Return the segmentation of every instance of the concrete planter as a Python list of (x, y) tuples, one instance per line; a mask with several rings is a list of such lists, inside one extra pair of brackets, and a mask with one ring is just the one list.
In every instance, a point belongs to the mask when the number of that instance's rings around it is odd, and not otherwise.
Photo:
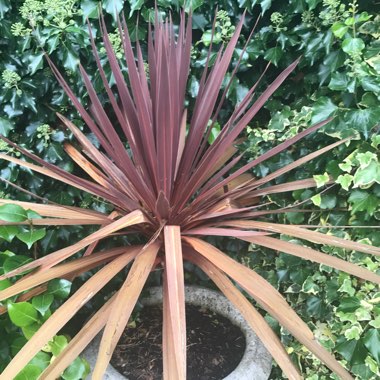
[[(234, 307), (221, 293), (198, 287), (186, 287), (186, 302), (193, 305), (206, 307), (208, 309), (222, 315), (230, 320), (235, 325), (239, 327), (245, 336), (246, 340), (246, 347), (245, 352), (241, 361), (235, 370), (222, 380), (267, 380), (271, 371), (271, 357), (263, 345), (238, 311)], [(94, 368), (99, 344), (101, 337), (101, 333), (94, 340), (84, 353), (84, 357), (89, 361), (91, 368)], [(162, 303), (162, 290), (160, 287), (150, 288), (150, 296), (142, 300), (143, 305), (153, 305)], [(123, 376), (110, 365), (109, 366), (103, 380), (126, 380), (126, 377)], [(92, 378), (90, 373), (89, 378)]]

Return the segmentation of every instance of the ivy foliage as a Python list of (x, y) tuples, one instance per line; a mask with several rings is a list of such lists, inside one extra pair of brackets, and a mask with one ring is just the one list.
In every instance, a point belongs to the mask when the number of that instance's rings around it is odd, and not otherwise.
[[(378, 133), (380, 116), (380, 16), (377, 2), (351, 0), (291, 0), (282, 2), (269, 0), (191, 0), (184, 3), (193, 10), (193, 29), (192, 73), (188, 88), (190, 111), (199, 87), (197, 79), (204, 66), (211, 39), (212, 20), (217, 6), (216, 24), (211, 65), (216, 55), (216, 48), (229, 39), (242, 12), (247, 9), (245, 28), (234, 57), (234, 66), (242, 53), (240, 68), (227, 94), (226, 111), (233, 108), (244, 96), (266, 67), (271, 62), (258, 89), (258, 94), (279, 71), (301, 56), (301, 61), (294, 74), (273, 96), (248, 129), (243, 153), (246, 161), (324, 118), (335, 117), (327, 127), (281, 155), (255, 169), (254, 175), (260, 177), (337, 139), (351, 137), (346, 144), (287, 175), (289, 179), (315, 178), (319, 187), (312, 190), (298, 191), (279, 197), (273, 196), (267, 201), (279, 207), (297, 203), (305, 210), (298, 213), (285, 213), (279, 217), (288, 223), (325, 226), (322, 231), (355, 240), (367, 239), (379, 247), (380, 238), (376, 229), (369, 227), (378, 225), (380, 216), (380, 138)], [(86, 18), (90, 20), (108, 79), (112, 82), (99, 34), (97, 20), (100, 8), (105, 15), (113, 47), (119, 58), (122, 54), (115, 13), (124, 10), (132, 39), (139, 39), (144, 48), (149, 22), (154, 22), (154, 1), (137, 0), (90, 0), (0, 0), (0, 83), (0, 133), (47, 160), (71, 172), (75, 170), (63, 149), (63, 142), (72, 138), (57, 122), (56, 112), (63, 113), (78, 125), (96, 142), (79, 120), (44, 59), (43, 50), (47, 52), (62, 72), (84, 105), (88, 105), (88, 98), (79, 76), (78, 63), (82, 61), (99, 91), (101, 81), (92, 57)], [(338, 353), (345, 364), (360, 379), (368, 380), (380, 377), (379, 366), (380, 293), (375, 288), (329, 268), (303, 263), (296, 258), (251, 247), (252, 251), (245, 259), (283, 292), (289, 302), (314, 330), (322, 344)], [(35, 253), (44, 254), (66, 245), (73, 235), (79, 240), (83, 231), (79, 228), (35, 229), (32, 225), (23, 227), (0, 227), (0, 266), (2, 271), (8, 271), (31, 259)], [(65, 205), (78, 205), (106, 212), (111, 211), (101, 200), (45, 178), (13, 164), (0, 162), (0, 196), (30, 201), (31, 196), (10, 186), (10, 181), (40, 196)], [(18, 306), (10, 301), (15, 327), (4, 317), (0, 317), (1, 334), (7, 338), (0, 343), (0, 369), (66, 296), (59, 289), (70, 289), (68, 284), (50, 284), (48, 295), (36, 297)], [(328, 370), (320, 366), (307, 351), (271, 321), (287, 348), (309, 379), (336, 379)], [(46, 362), (68, 343), (66, 336), (57, 336), (46, 351), (40, 353), (25, 369), (24, 378), (37, 378)], [(349, 258), (374, 271), (380, 271), (379, 260), (323, 247), (327, 253)], [(171, 13), (175, 19), (184, 0), (157, 0), (157, 6), (164, 17)], [(7, 213), (7, 207), (1, 206), (0, 218), (12, 217), (25, 221), (35, 219), (25, 211)], [(85, 363), (78, 359), (64, 378), (71, 379), (70, 374), (86, 374)], [(20, 157), (19, 153), (4, 142), (0, 142), (0, 152)], [(260, 15), (257, 28), (243, 55), (242, 49), (254, 24)], [(275, 367), (271, 378), (280, 379), (282, 375)], [(219, 131), (217, 126), (210, 135), (210, 144)], [(349, 229), (338, 229), (329, 227), (347, 225)], [(11, 284), (2, 282), (3, 289)]]

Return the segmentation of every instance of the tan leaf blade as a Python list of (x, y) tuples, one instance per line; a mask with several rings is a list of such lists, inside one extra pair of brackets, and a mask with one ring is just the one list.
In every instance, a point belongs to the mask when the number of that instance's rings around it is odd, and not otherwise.
[(341, 259), (337, 257), (322, 253), (307, 247), (270, 237), (260, 236), (254, 236), (252, 237), (240, 237), (240, 239), (269, 248), (283, 252), (322, 264), (326, 265), (353, 275), (368, 281), (371, 281), (380, 285), (380, 276), (364, 268)]
[(61, 249), (41, 258), (20, 267), (4, 275), (0, 276), (0, 280), (20, 274), (28, 270), (38, 267), (45, 268), (53, 266), (71, 256), (92, 243), (93, 242), (106, 237), (115, 232), (128, 226), (147, 222), (143, 212), (137, 210), (128, 214), (116, 221), (107, 225), (78, 242), (68, 247)]
[(4, 199), (0, 198), (0, 205), (7, 204), (15, 204), (20, 206), (27, 210), (29, 209), (34, 211), (41, 215), (41, 216), (58, 218), (71, 219), (92, 219), (96, 222), (99, 222), (99, 224), (112, 222), (112, 220), (102, 213), (91, 210), (75, 207), (69, 206), (65, 206), (46, 204), (39, 204), (31, 202), (25, 202), (8, 199)]
[(265, 222), (255, 221), (236, 220), (236, 221), (221, 222), (223, 225), (242, 228), (253, 228), (267, 230), (267, 231), (279, 233), (295, 237), (316, 243), (329, 245), (339, 247), (344, 249), (360, 251), (360, 252), (372, 254), (380, 256), (380, 248), (343, 239), (335, 236), (331, 236), (321, 233), (315, 231), (311, 231), (294, 225), (285, 225)]
[(52, 339), (57, 333), (75, 314), (82, 306), (86, 303), (136, 256), (140, 248), (131, 247), (126, 249), (126, 253), (118, 257), (95, 274), (72, 296), (58, 309), (54, 313), (22, 348), (3, 371), (0, 376), (0, 380), (7, 380), (12, 379), (20, 372), (48, 341)]
[(89, 174), (92, 179), (104, 187), (109, 188), (110, 184), (104, 174), (90, 162), (76, 149), (70, 144), (66, 143), (64, 146), (66, 153), (88, 174)]
[[(105, 189), (96, 184), (89, 181), (84, 180), (74, 176), (70, 174), (71, 180), (45, 167), (36, 165), (20, 159), (0, 153), (0, 158), (5, 160), (27, 168), (44, 175), (62, 182), (72, 186), (78, 189), (85, 191), (94, 195), (103, 197), (105, 199), (110, 199), (117, 204), (118, 204), (117, 198), (113, 197), (109, 194), (106, 193)], [(78, 178), (78, 182), (75, 180)]]
[(120, 247), (97, 253), (90, 256), (77, 259), (67, 263), (65, 263), (43, 271), (38, 271), (23, 278), (22, 278), (13, 285), (1, 291), (0, 292), (0, 301), (4, 300), (15, 295), (56, 278), (62, 278), (69, 274), (78, 270), (85, 271), (90, 267), (94, 267), (103, 263), (111, 260), (125, 252), (126, 248), (124, 247)]
[(102, 219), (97, 220), (93, 219), (77, 219), (43, 218), (39, 219), (35, 218), (37, 219), (33, 219), (32, 223), (28, 220), (23, 222), (8, 222), (0, 220), (0, 225), (28, 225), (32, 224), (33, 226), (64, 226), (87, 225), (95, 225), (104, 224), (104, 220)]
[(169, 291), (168, 286), (167, 275), (165, 271), (163, 274), (163, 316), (162, 339), (162, 344), (163, 366), (163, 379), (168, 380), (177, 380), (171, 376), (179, 373), (180, 370), (177, 367), (177, 362), (175, 356), (175, 352), (176, 348), (174, 344), (173, 328), (172, 323), (172, 319), (170, 315), (169, 298)]
[(264, 345), (288, 378), (292, 380), (301, 380), (302, 378), (290, 358), (277, 336), (263, 317), (234, 285), (222, 271), (206, 259), (189, 248), (186, 252), (186, 257), (188, 258), (203, 270), (211, 279), (231, 302), (241, 313), (250, 326), (255, 332)]
[(201, 254), (238, 283), (244, 289), (269, 313), (277, 319), (279, 323), (289, 330), (296, 339), (303, 344), (333, 371), (344, 379), (353, 379), (351, 375), (344, 369), (336, 359), (317, 342), (312, 332), (309, 328), (287, 303), (280, 293), (275, 289), (263, 278), (258, 274), (232, 259), (210, 244), (195, 238), (185, 237), (184, 240), (190, 244), (197, 252)]
[(160, 245), (159, 243), (154, 242), (145, 249), (140, 252), (134, 261), (132, 266), (124, 283), (118, 293), (112, 307), (110, 317), (107, 322), (101, 341), (97, 360), (92, 377), (93, 380), (102, 380), (105, 371), (111, 358), (118, 341), (126, 326), (148, 276), (154, 264)]
[(62, 352), (51, 363), (40, 376), (38, 379), (41, 380), (57, 379), (60, 375), (81, 353), (105, 325), (110, 313), (112, 307), (112, 303), (116, 297), (117, 293), (108, 300), (80, 330), (77, 334), (68, 344)]
[[(165, 379), (186, 379), (186, 330), (185, 307), (184, 275), (183, 264), (181, 236), (180, 226), (165, 226), (164, 230), (165, 252), (165, 277), (167, 293), (164, 294), (168, 297), (165, 306), (164, 319), (170, 318), (170, 322), (164, 324), (168, 327), (163, 335), (163, 339), (167, 340), (172, 339), (171, 345), (166, 345), (171, 351), (167, 357), (171, 357), (169, 361), (164, 360), (164, 369)], [(174, 358), (175, 366), (172, 365), (172, 357)]]

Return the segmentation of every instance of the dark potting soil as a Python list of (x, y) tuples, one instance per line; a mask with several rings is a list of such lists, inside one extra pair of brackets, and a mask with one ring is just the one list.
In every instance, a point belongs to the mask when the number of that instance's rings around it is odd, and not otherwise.
[[(235, 369), (241, 360), (245, 349), (245, 338), (240, 329), (232, 324), (227, 318), (202, 308), (186, 304), (187, 344), (187, 380), (221, 380)], [(148, 306), (143, 309), (134, 328), (127, 328), (120, 339), (112, 358), (111, 363), (116, 369), (130, 380), (162, 380), (162, 307), (156, 306)]]

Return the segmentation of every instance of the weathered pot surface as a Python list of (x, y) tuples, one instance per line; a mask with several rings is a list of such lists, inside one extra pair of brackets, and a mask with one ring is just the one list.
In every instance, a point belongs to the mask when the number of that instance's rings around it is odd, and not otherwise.
[[(202, 306), (227, 318), (235, 325), (239, 327), (245, 336), (246, 340), (246, 348), (242, 359), (234, 371), (222, 380), (267, 380), (271, 372), (272, 358), (256, 335), (249, 326), (240, 313), (221, 293), (204, 288), (192, 286), (186, 286), (185, 293), (186, 303), (192, 304), (198, 306)], [(84, 352), (83, 355), (89, 363), (91, 368), (94, 368), (101, 336), (100, 333), (88, 347)], [(153, 305), (162, 303), (162, 289), (159, 287), (149, 288), (150, 296), (142, 300), (143, 305)], [(127, 380), (127, 378), (121, 374), (110, 365), (109, 365), (103, 380)], [(92, 378), (90, 373), (88, 379)]]

